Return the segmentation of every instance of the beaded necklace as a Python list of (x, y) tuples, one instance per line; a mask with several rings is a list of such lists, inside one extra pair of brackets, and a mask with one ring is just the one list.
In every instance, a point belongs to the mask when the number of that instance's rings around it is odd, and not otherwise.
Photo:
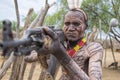
[(78, 42), (78, 43), (73, 49), (67, 50), (68, 53), (72, 58), (80, 48), (82, 48), (85, 43), (86, 43), (86, 39), (84, 38), (82, 38), (82, 40)]

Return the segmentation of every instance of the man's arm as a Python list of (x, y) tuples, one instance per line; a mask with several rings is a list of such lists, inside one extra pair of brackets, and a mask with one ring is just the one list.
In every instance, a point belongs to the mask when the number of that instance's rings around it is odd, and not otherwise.
[(66, 50), (62, 43), (60, 41), (56, 33), (54, 32), (50, 29), (46, 27), (44, 27), (43, 30), (45, 34), (46, 35), (50, 37), (51, 39), (50, 38), (51, 41), (50, 46), (47, 47), (47, 48), (43, 46), (43, 47), (39, 49), (40, 52), (44, 52), (46, 55), (46, 53), (50, 53), (56, 57), (59, 62), (66, 70), (66, 71), (71, 78), (73, 80), (79, 79), (82, 80), (89, 80), (89, 77), (88, 76), (77, 64), (66, 52)]
[(91, 42), (88, 46), (88, 51), (90, 56), (89, 63), (89, 70), (88, 68), (89, 72), (88, 71), (90, 79), (91, 80), (102, 80), (102, 61), (103, 53), (103, 49), (101, 45), (97, 43), (92, 42), (92, 44)]

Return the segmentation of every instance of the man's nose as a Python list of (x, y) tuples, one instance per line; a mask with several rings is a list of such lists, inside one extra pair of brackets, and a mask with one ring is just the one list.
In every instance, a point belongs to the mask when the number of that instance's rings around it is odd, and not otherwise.
[(75, 29), (73, 24), (70, 24), (68, 28), (68, 30), (71, 30), (69, 31), (75, 30)]

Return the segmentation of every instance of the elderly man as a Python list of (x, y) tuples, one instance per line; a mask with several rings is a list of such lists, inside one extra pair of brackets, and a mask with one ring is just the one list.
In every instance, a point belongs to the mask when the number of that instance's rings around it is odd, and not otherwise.
[[(66, 43), (67, 41), (67, 46), (66, 48), (67, 52), (77, 64), (81, 70), (82, 70), (86, 73), (90, 80), (101, 80), (102, 75), (101, 64), (102, 62), (103, 50), (102, 46), (98, 43), (93, 42), (89, 43), (86, 42), (84, 36), (85, 32), (84, 34), (86, 27), (87, 29), (87, 17), (84, 11), (82, 10), (76, 9), (74, 9), (70, 11), (65, 15), (64, 25), (63, 29), (67, 40)], [(67, 72), (64, 72), (65, 71), (67, 70), (63, 69), (63, 75), (62, 76), (60, 80), (84, 80), (86, 79), (79, 78), (75, 78), (71, 79), (71, 77), (67, 75)], [(83, 75), (82, 73), (81, 75)]]
[(94, 42), (86, 42), (85, 35), (85, 30), (87, 27), (87, 17), (84, 11), (79, 9), (73, 9), (69, 11), (68, 11), (66, 15), (65, 14), (64, 23), (63, 31), (65, 35), (65, 39), (66, 37), (64, 44), (61, 44), (60, 40), (59, 40), (57, 35), (51, 29), (47, 28), (43, 28), (44, 31), (46, 35), (50, 36), (51, 40), (51, 45), (48, 47), (47, 48), (43, 46), (44, 47), (40, 49), (41, 53), (45, 53), (46, 55), (46, 52), (52, 53), (58, 60), (63, 67), (62, 72), (63, 73), (60, 79), (61, 80), (101, 80), (102, 78), (102, 70), (101, 66), (103, 54), (103, 50), (102, 46), (98, 43)]

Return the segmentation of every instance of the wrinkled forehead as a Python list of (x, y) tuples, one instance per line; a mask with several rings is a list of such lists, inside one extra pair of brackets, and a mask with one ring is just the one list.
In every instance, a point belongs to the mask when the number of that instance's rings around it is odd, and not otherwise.
[(65, 20), (70, 19), (78, 18), (79, 19), (83, 21), (85, 21), (83, 13), (82, 13), (78, 11), (69, 11), (65, 16)]

